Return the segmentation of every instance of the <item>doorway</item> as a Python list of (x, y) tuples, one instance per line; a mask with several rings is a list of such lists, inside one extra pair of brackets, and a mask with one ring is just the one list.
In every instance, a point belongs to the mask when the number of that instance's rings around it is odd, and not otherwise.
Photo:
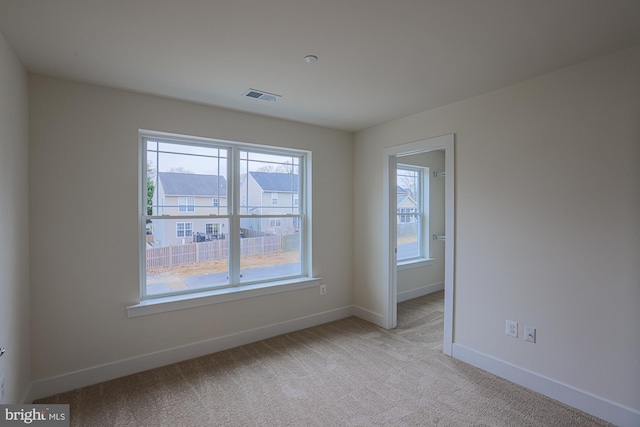
[(397, 222), (398, 215), (397, 200), (397, 168), (403, 157), (439, 150), (443, 151), (445, 156), (444, 169), (442, 177), (445, 181), (445, 218), (444, 235), (436, 236), (445, 244), (444, 253), (444, 289), (445, 293), (444, 310), (444, 325), (443, 352), (448, 355), (452, 354), (453, 334), (454, 269), (454, 189), (454, 134), (441, 136), (390, 147), (384, 150), (383, 177), (384, 229), (389, 231), (384, 234), (384, 263), (383, 288), (384, 296), (383, 319), (385, 326), (389, 329), (394, 329), (397, 325), (397, 312), (398, 274), (397, 261), (398, 257)]

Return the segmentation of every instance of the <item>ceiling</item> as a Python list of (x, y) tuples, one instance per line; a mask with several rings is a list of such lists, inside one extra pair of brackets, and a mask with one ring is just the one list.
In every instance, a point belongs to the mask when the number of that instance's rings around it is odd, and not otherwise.
[[(0, 0), (0, 31), (29, 71), (124, 89), (170, 97), (345, 130), (358, 130), (500, 88), (547, 72), (640, 44), (640, 0), (107, 0)], [(250, 87), (283, 96), (275, 102), (266, 102), (241, 96)], [(320, 57), (313, 65), (302, 60), (309, 53)]]

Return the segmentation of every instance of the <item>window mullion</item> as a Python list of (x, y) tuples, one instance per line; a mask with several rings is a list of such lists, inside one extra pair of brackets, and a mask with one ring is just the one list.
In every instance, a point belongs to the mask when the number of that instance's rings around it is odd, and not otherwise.
[(300, 249), (301, 267), (301, 274), (311, 276), (311, 261), (310, 257), (311, 253), (310, 248), (307, 243), (311, 237), (309, 234), (310, 225), (308, 222), (310, 219), (310, 211), (309, 209), (311, 202), (309, 198), (310, 193), (308, 185), (311, 171), (311, 164), (309, 156), (299, 160), (299, 166), (298, 201), (298, 206), (300, 217), (301, 234), (300, 239), (301, 251)]
[(419, 247), (418, 248), (418, 254), (421, 258), (425, 257), (424, 248), (425, 248), (424, 219), (424, 169), (420, 169), (416, 171), (418, 175), (417, 178), (418, 189), (416, 198), (418, 197), (416, 210), (419, 212), (418, 231), (418, 235), (417, 239)]
[(233, 147), (230, 151), (227, 161), (229, 174), (228, 193), (230, 196), (231, 203), (229, 203), (230, 217), (229, 256), (229, 276), (230, 284), (237, 286), (240, 282), (240, 222), (239, 213), (240, 187), (238, 184), (240, 181), (240, 159), (238, 147)]

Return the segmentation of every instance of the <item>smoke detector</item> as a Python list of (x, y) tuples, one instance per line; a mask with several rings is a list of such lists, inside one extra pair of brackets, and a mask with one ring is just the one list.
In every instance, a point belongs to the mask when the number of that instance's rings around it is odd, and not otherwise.
[(282, 97), (280, 95), (274, 94), (259, 90), (255, 89), (249, 89), (243, 93), (243, 96), (250, 98), (257, 99), (265, 101), (273, 102), (277, 100), (277, 99)]

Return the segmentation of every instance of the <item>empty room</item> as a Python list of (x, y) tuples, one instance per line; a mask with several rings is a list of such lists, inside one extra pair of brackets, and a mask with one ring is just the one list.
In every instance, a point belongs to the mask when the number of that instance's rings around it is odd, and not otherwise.
[(640, 2), (623, 0), (486, 0), (162, 1), (0, 0), (0, 221), (0, 423), (87, 426), (326, 426), (343, 425), (640, 426)]

